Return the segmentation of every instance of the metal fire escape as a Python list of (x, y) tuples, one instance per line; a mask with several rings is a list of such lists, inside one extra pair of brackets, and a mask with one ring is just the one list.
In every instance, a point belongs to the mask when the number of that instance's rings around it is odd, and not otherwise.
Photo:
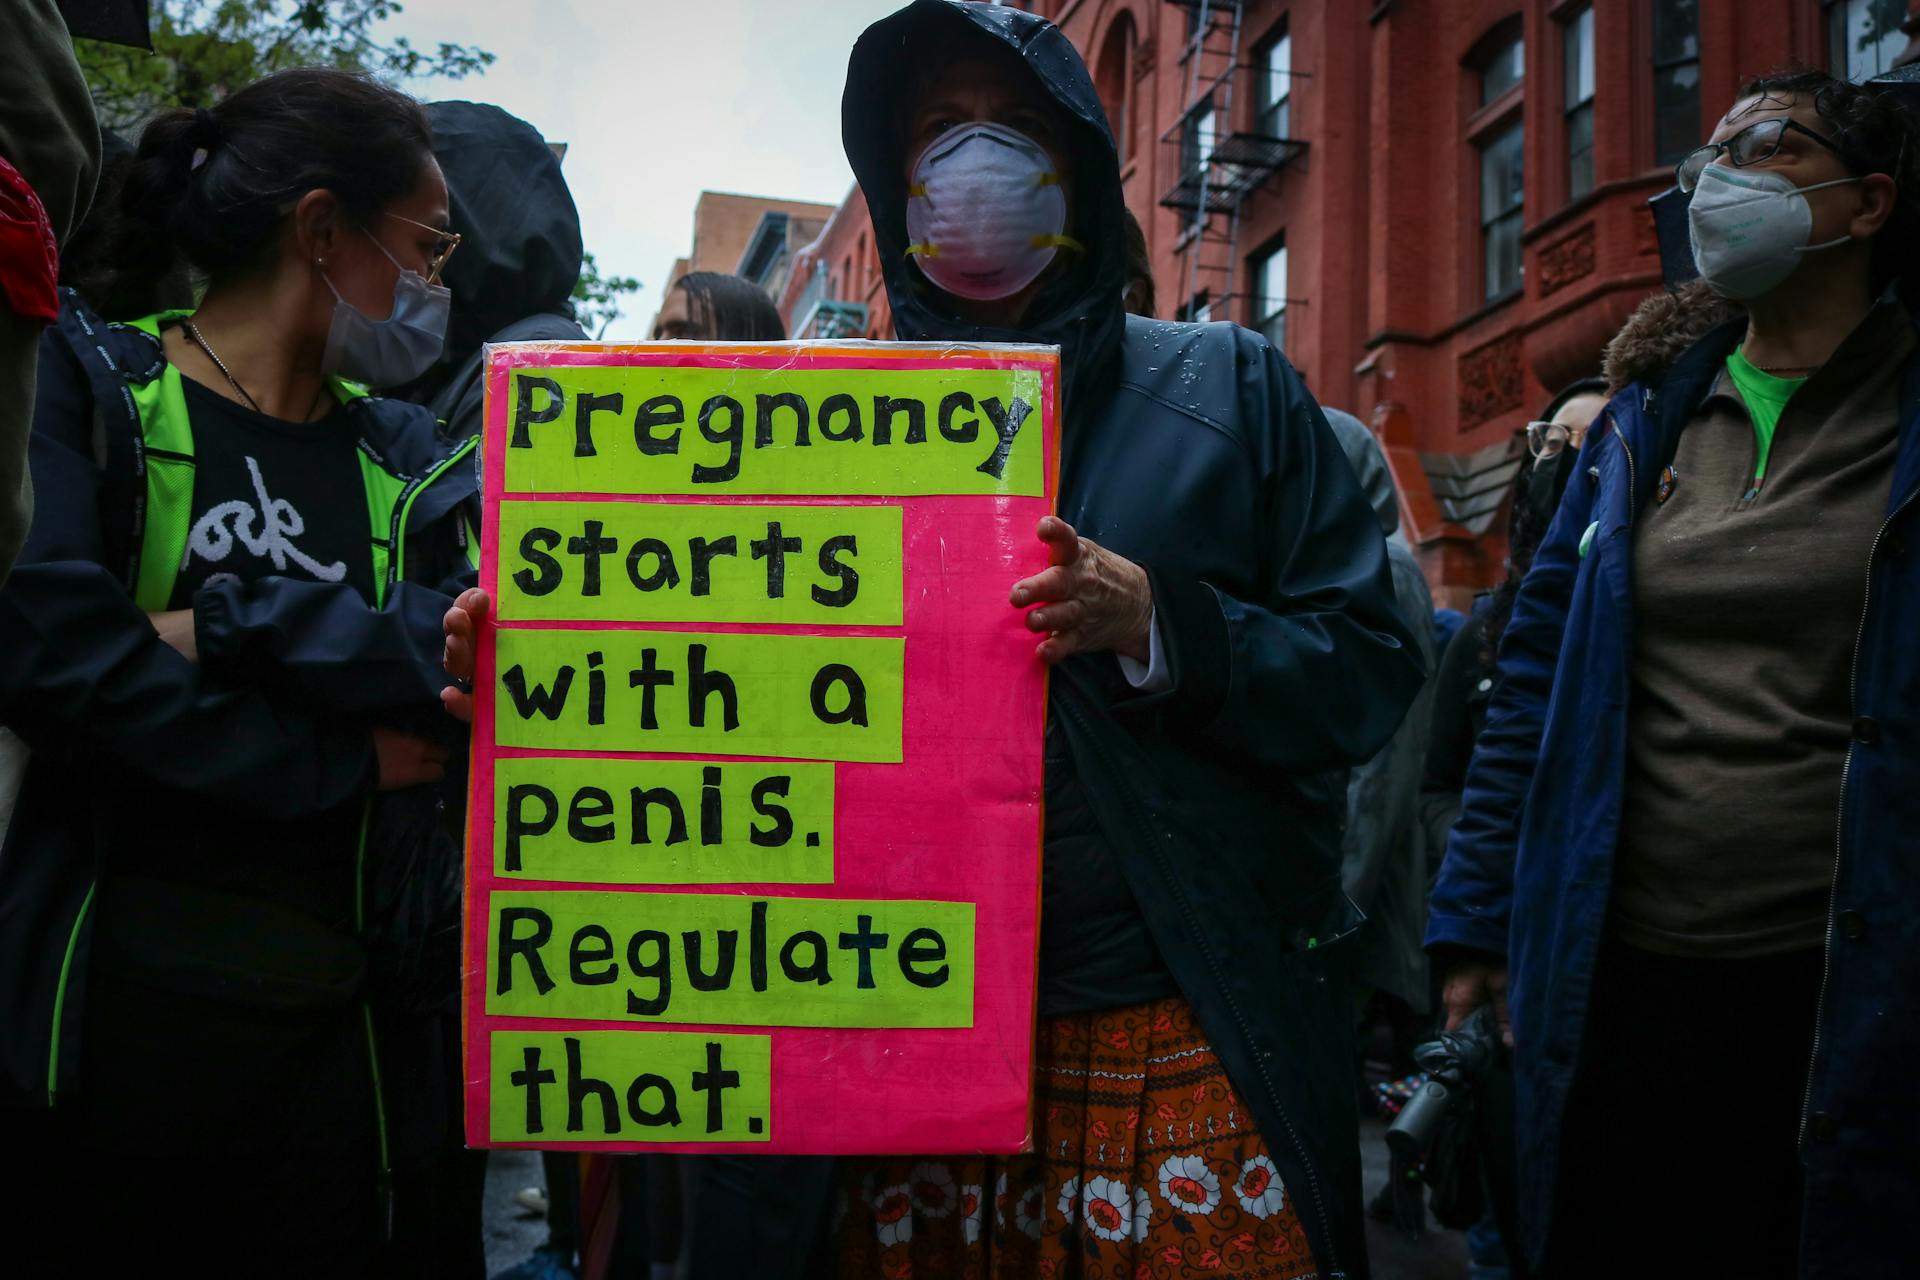
[(1180, 259), (1180, 319), (1240, 319), (1234, 314), (1242, 206), (1249, 196), (1306, 148), (1304, 142), (1263, 131), (1268, 122), (1258, 121), (1254, 129), (1236, 129), (1235, 88), (1243, 51), (1243, 0), (1166, 0), (1186, 13), (1187, 29), (1181, 61), (1185, 68), (1186, 88), (1180, 119), (1161, 138), (1162, 147), (1171, 149), (1176, 180), (1160, 201), (1161, 206), (1185, 212), (1187, 221), (1176, 246)]

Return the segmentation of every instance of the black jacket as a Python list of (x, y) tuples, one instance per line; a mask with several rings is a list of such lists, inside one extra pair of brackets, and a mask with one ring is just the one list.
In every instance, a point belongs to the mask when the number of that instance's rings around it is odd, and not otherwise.
[[(474, 473), (423, 410), (388, 400), (354, 400), (348, 413), (363, 443), (393, 475), (426, 477), (404, 509), (405, 572), (373, 609), (350, 586), (273, 578), (202, 588), (194, 598), (200, 663), (190, 663), (161, 642), (130, 594), (130, 562), (144, 503), (131, 420), (113, 386), (158, 377), (165, 357), (146, 333), (102, 323), (69, 294), (60, 324), (43, 338), (31, 463), (37, 490), (45, 496), (20, 565), (0, 594), (0, 720), (33, 750), (0, 861), (0, 1104), (43, 1108), (85, 1094), (89, 969), (101, 946), (144, 948), (157, 939), (180, 945), (154, 964), (154, 980), (272, 1020), (303, 1009), (349, 1036), (359, 1081), (341, 1081), (340, 1096), (365, 1100), (371, 1086), (358, 1004), (367, 1003), (379, 1028), (394, 1160), (438, 1138), (452, 1076), (434, 1022), (456, 1009), (459, 859), (448, 811), (461, 782), (377, 796), (369, 728), (380, 723), (463, 739), (439, 708), (441, 619), (453, 592), (471, 580), (466, 541), (478, 518)], [(140, 858), (142, 834), (157, 807), (197, 825), (200, 849), (238, 859), (272, 857), (271, 848), (229, 848), (219, 839), (222, 816), (291, 824), (358, 810), (368, 802), (363, 855), (342, 849), (343, 864), (359, 863), (365, 928), (346, 932), (304, 914), (301, 901), (254, 903)], [(101, 910), (122, 877), (135, 874), (181, 908), (170, 926)], [(267, 1123), (204, 1136), (211, 1143), (272, 1141)], [(236, 1086), (212, 1063), (206, 1085), (215, 1092)], [(197, 1028), (180, 1026), (178, 1044), (192, 1053)], [(325, 1112), (326, 1097), (302, 1102)]]
[(452, 295), (448, 340), (442, 359), (415, 383), (389, 393), (427, 406), (457, 439), (480, 433), (484, 398), (484, 344), (494, 342), (585, 339), (587, 335), (575, 320), (571, 299), (584, 260), (578, 212), (553, 150), (532, 126), (493, 105), (451, 101), (430, 105), (434, 152), (448, 185), (451, 226), (464, 236), (458, 251), (447, 262), (444, 277)]
[[(846, 150), (869, 203), (898, 335), (906, 339), (1058, 342), (1065, 358), (1061, 514), (1083, 534), (1148, 568), (1174, 685), (1168, 692), (1139, 696), (1114, 679), (1112, 654), (1085, 655), (1062, 664), (1052, 685), (1051, 711), (1067, 728), (1074, 765), (1166, 961), (1266, 1137), (1326, 1277), (1366, 1272), (1351, 1052), (1351, 1008), (1337, 940), (1358, 921), (1340, 886), (1344, 769), (1372, 756), (1391, 736), (1424, 678), (1406, 623), (1398, 616), (1380, 529), (1322, 415), (1285, 359), (1257, 334), (1231, 324), (1169, 325), (1123, 315), (1122, 199), (1110, 128), (1080, 56), (1052, 25), (1011, 7), (920, 0), (867, 30), (853, 51), (842, 115)], [(1011, 46), (1076, 125), (1076, 235), (1087, 255), (1043, 289), (1020, 330), (993, 330), (948, 315), (907, 259), (900, 141), (893, 133), (909, 68), (940, 53), (968, 23)]]

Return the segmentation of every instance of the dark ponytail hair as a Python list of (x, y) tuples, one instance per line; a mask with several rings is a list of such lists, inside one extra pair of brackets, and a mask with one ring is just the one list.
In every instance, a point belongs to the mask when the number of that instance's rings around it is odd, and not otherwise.
[(271, 254), (285, 218), (302, 195), (324, 187), (338, 198), (348, 219), (363, 226), (414, 188), (432, 148), (428, 117), (416, 100), (369, 77), (331, 68), (300, 68), (275, 73), (240, 89), (209, 109), (179, 109), (159, 115), (145, 128), (113, 209), (102, 256), (112, 283), (101, 291), (102, 310), (109, 319), (130, 319), (146, 313), (158, 285), (181, 261), (212, 282), (259, 267)]
[(682, 275), (673, 287), (686, 292), (690, 317), (707, 339), (717, 341), (783, 341), (787, 336), (781, 316), (766, 290), (742, 277), (717, 272), (699, 271)]

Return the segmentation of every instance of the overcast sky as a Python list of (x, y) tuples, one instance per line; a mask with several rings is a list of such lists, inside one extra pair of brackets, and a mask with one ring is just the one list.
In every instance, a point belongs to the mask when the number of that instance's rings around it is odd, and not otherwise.
[(839, 203), (853, 182), (839, 143), (839, 105), (848, 54), (860, 30), (905, 0), (540, 0), (407, 0), (404, 13), (385, 29), (427, 48), (442, 40), (479, 45), (498, 56), (485, 74), (460, 81), (419, 80), (406, 86), (424, 99), (462, 98), (496, 103), (570, 148), (563, 167), (581, 213), (585, 243), (606, 273), (639, 277), (644, 286), (607, 337), (638, 338), (657, 307), (671, 262), (690, 248), (692, 210), (699, 190), (708, 189)]

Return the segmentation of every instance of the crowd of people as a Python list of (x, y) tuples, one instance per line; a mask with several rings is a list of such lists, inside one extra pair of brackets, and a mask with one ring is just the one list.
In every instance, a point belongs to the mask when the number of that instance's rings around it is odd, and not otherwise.
[[(1436, 615), (1375, 433), (1313, 397), (1280, 352), (1241, 326), (1160, 322), (1109, 123), (1082, 58), (1055, 27), (1009, 6), (918, 0), (870, 27), (851, 50), (841, 134), (868, 208), (899, 339), (1054, 344), (1063, 356), (1058, 510), (1035, 530), (1050, 567), (1006, 588), (1050, 667), (1031, 1153), (1019, 1155), (614, 1157), (594, 1170), (623, 1207), (597, 1248), (584, 1237), (577, 1156), (547, 1156), (549, 1241), (512, 1274), (729, 1277), (1359, 1277), (1369, 1274), (1358, 1127), (1357, 1033), (1384, 1017), (1404, 1064), (1422, 1039), (1473, 1062), (1464, 1098), (1411, 1169), (1475, 1224), (1476, 1258), (1516, 1276), (1901, 1276), (1920, 1263), (1901, 1223), (1920, 1181), (1920, 1113), (1903, 1086), (1920, 1034), (1920, 570), (1912, 501), (1920, 489), (1920, 147), (1897, 97), (1810, 71), (1755, 78), (1678, 168), (1699, 282), (1648, 300), (1584, 378), (1543, 404), (1509, 502), (1507, 578), (1464, 618)], [(558, 160), (534, 128), (492, 105), (420, 102), (342, 69), (287, 70), (102, 141), (53, 3), (21, 0), (0, 28), (12, 92), (1, 131), (0, 268), (0, 971), (0, 1087), (27, 1273), (484, 1277), (483, 1153), (461, 1137), (458, 995), (465, 742), (476, 644), (492, 605), (476, 585), (483, 345), (586, 336), (572, 316), (581, 227)], [(744, 279), (699, 272), (669, 289), (656, 338), (765, 341), (787, 336), (770, 298)]]

